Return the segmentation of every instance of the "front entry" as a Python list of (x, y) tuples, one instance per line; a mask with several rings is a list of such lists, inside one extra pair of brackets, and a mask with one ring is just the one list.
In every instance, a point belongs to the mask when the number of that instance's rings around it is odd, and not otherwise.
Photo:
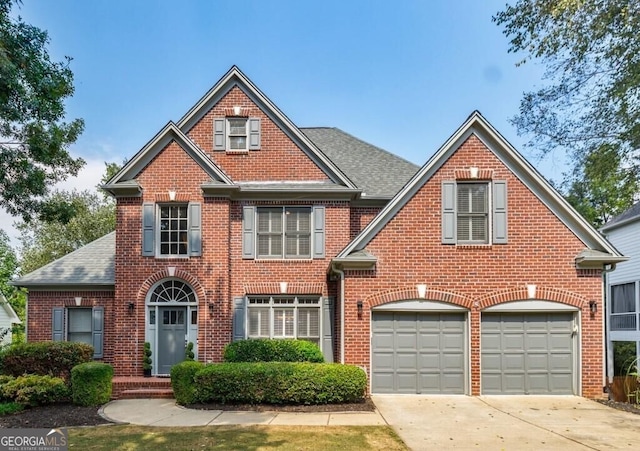
[(185, 359), (185, 353), (187, 330), (187, 320), (186, 322), (187, 311), (187, 307), (159, 307), (159, 318), (157, 356), (157, 374), (170, 374), (171, 367)]

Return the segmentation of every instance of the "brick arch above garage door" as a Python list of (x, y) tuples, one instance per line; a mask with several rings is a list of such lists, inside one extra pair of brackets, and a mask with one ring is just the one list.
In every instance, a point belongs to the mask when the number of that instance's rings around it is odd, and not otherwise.
[(370, 308), (373, 308), (385, 304), (400, 301), (422, 299), (430, 301), (435, 301), (453, 304), (469, 309), (471, 309), (473, 302), (471, 298), (456, 292), (427, 289), (424, 298), (420, 298), (415, 285), (401, 287), (376, 293), (365, 298), (364, 301)]
[[(565, 304), (580, 309), (588, 307), (588, 300), (577, 294), (569, 291), (551, 287), (537, 286), (535, 296), (533, 299), (538, 300), (555, 302)], [(481, 297), (477, 301), (477, 306), (482, 310), (495, 305), (509, 302), (526, 300), (530, 299), (527, 290), (527, 286), (520, 288), (513, 288), (489, 293)]]

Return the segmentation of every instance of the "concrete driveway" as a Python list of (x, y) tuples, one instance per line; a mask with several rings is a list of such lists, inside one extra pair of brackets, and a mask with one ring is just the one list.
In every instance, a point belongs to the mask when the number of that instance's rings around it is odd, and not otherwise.
[(610, 408), (596, 402), (579, 397), (563, 396), (489, 396), (476, 397), (458, 396), (402, 395), (372, 395), (373, 400), (384, 419), (389, 423), (412, 450), (464, 449), (493, 450), (536, 450), (543, 449), (580, 450), (637, 449), (640, 444), (640, 416)]

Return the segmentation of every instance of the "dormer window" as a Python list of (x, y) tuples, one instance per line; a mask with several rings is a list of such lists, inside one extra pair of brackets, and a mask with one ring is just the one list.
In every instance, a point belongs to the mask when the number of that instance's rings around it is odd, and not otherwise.
[(228, 117), (224, 118), (214, 118), (214, 150), (218, 151), (237, 152), (244, 152), (252, 150), (259, 150), (261, 147), (261, 124), (259, 118), (245, 117)]

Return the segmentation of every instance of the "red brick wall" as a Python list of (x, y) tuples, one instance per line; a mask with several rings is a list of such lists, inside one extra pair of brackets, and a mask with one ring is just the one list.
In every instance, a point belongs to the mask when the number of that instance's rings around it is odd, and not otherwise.
[[(53, 308), (68, 307), (77, 307), (75, 297), (82, 297), (81, 307), (105, 307), (104, 330), (104, 343), (113, 338), (115, 320), (113, 311), (110, 307), (114, 299), (114, 291), (38, 291), (30, 290), (28, 296), (27, 341), (52, 341), (52, 320)], [(105, 346), (103, 361), (110, 362), (114, 359), (111, 347)]]
[[(327, 175), (300, 150), (295, 143), (254, 104), (239, 88), (235, 87), (226, 94), (187, 134), (202, 149), (235, 181), (261, 181), (324, 180), (328, 179)], [(261, 118), (261, 149), (244, 153), (229, 153), (222, 151), (213, 151), (213, 119), (223, 117), (232, 110), (234, 105), (243, 107), (243, 115)]]
[[(593, 318), (589, 313), (588, 300), (602, 301), (600, 271), (576, 271), (574, 257), (586, 247), (534, 195), (529, 189), (506, 168), (476, 137), (472, 136), (419, 191), (408, 203), (365, 248), (379, 258), (375, 272), (352, 271), (347, 273), (346, 288), (346, 362), (369, 367), (370, 308), (376, 303), (417, 297), (416, 284), (423, 283), (428, 286), (430, 298), (441, 296), (436, 292), (446, 292), (456, 296), (442, 297), (471, 308), (471, 376), (472, 394), (480, 393), (480, 354), (479, 341), (481, 308), (507, 300), (526, 299), (525, 284), (537, 284), (539, 299), (570, 303), (582, 309), (582, 388), (584, 396), (593, 397), (602, 395), (602, 304)], [(455, 179), (455, 171), (470, 166), (493, 170), (493, 180), (507, 180), (508, 198), (508, 245), (460, 246), (441, 244), (441, 181)], [(356, 300), (364, 300), (365, 312), (362, 319), (357, 319)], [(498, 292), (504, 292), (502, 296), (491, 297)]]

